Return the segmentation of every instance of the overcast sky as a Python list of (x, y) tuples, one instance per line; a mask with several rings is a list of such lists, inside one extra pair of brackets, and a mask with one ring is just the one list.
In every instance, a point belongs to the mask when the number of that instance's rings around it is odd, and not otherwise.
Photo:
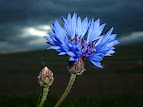
[(107, 32), (112, 26), (115, 28), (113, 32), (118, 34), (118, 38), (121, 44), (127, 44), (134, 43), (143, 42), (143, 0), (0, 0), (0, 52), (5, 52), (22, 51), (36, 49), (46, 49), (47, 46), (46, 41), (43, 37), (43, 36), (47, 36), (47, 34), (50, 30), (50, 26), (54, 20), (55, 19), (57, 19), (62, 26), (62, 21), (61, 16), (67, 17), (68, 12), (69, 13), (73, 14), (73, 12), (76, 12), (82, 19), (86, 16), (87, 16), (89, 20), (90, 18), (94, 17), (94, 19), (100, 18), (101, 25), (102, 23), (106, 23), (106, 24), (104, 32)]

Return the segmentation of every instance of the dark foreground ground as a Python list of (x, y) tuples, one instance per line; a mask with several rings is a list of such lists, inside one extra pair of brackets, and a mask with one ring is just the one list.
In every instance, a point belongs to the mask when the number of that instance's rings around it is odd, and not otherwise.
[[(92, 66), (87, 60), (85, 63), (86, 67), (86, 71), (82, 75), (77, 77), (72, 89), (67, 98), (62, 104), (61, 107), (143, 107), (143, 55), (142, 44), (137, 44), (130, 46), (122, 46), (116, 48), (116, 52), (113, 57), (107, 57), (101, 62), (105, 69), (100, 69)], [(49, 95), (44, 107), (53, 107), (64, 91), (69, 79), (70, 74), (67, 70), (68, 57), (64, 56), (58, 56), (55, 51), (50, 51), (44, 50), (46, 51), (38, 51), (19, 53), (8, 54), (6, 53), (0, 55), (0, 107), (35, 107), (39, 96), (42, 92), (42, 88), (39, 85), (37, 81), (37, 77), (41, 69), (46, 65), (54, 72), (54, 76), (55, 80), (53, 84), (50, 88)]]
[[(110, 74), (100, 75), (102, 74), (94, 75), (88, 75), (78, 76), (72, 89), (67, 98), (61, 106), (62, 107), (142, 107), (143, 105), (143, 87), (142, 83), (143, 79), (143, 74), (141, 73), (139, 74)], [(27, 75), (17, 74), (13, 74), (9, 75), (6, 75), (0, 76), (1, 80), (5, 80), (7, 77), (7, 81), (0, 81), (1, 87), (1, 92), (0, 101), (1, 107), (35, 107), (38, 100), (39, 95), (42, 93), (42, 88), (38, 86), (37, 80), (37, 76), (31, 74)], [(53, 85), (50, 88), (50, 90), (48, 98), (45, 104), (45, 106), (52, 107), (60, 97), (62, 94), (65, 88), (69, 78), (68, 74), (67, 76), (59, 75), (60, 76), (55, 76), (55, 80)]]
[[(138, 96), (126, 95), (122, 96), (124, 95), (120, 96), (106, 96), (94, 97), (90, 96), (84, 97), (72, 97), (68, 98), (62, 103), (60, 107), (143, 107), (143, 96)], [(27, 96), (1, 96), (0, 99), (1, 107), (36, 107), (37, 100), (38, 99), (36, 98), (40, 96), (30, 95)], [(54, 97), (48, 97), (44, 105), (44, 107), (54, 107), (55, 104), (58, 99)]]

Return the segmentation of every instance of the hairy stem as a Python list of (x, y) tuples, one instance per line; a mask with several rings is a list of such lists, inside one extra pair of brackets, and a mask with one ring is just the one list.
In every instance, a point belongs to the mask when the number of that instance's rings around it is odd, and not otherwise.
[(43, 93), (41, 101), (39, 105), (39, 107), (43, 107), (43, 105), (47, 97), (49, 89), (49, 87), (45, 87), (44, 89), (43, 87)]
[(76, 74), (72, 74), (70, 78), (70, 80), (67, 87), (65, 91), (60, 99), (54, 107), (58, 107), (63, 101), (68, 94), (75, 80), (76, 76)]

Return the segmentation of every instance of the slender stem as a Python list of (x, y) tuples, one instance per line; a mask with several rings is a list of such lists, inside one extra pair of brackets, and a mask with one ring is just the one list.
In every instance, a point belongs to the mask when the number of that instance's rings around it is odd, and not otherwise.
[(58, 107), (63, 101), (68, 94), (75, 80), (76, 76), (76, 74), (72, 74), (70, 78), (70, 80), (67, 87), (65, 91), (60, 99), (54, 107)]
[(41, 101), (39, 105), (39, 107), (43, 107), (43, 105), (45, 101), (48, 94), (49, 88), (50, 87), (47, 87), (43, 88), (43, 93)]

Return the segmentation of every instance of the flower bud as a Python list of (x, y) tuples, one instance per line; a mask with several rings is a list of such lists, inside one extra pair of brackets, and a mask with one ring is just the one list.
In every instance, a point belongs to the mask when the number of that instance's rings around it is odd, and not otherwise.
[(84, 67), (84, 62), (82, 58), (78, 58), (80, 59), (77, 61), (77, 64), (75, 61), (71, 61), (70, 60), (68, 69), (72, 74), (81, 75), (86, 69)]
[(46, 87), (51, 86), (54, 80), (52, 71), (49, 69), (47, 68), (49, 67), (44, 67), (41, 71), (38, 77), (38, 81), (40, 85), (41, 86)]

